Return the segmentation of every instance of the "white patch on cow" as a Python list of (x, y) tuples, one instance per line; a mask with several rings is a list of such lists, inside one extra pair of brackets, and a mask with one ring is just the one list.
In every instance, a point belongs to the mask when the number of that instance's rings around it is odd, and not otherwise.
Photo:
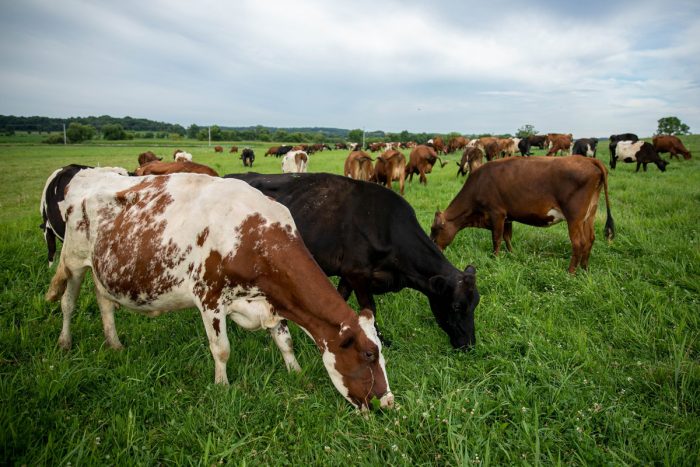
[(324, 364), (333, 384), (343, 397), (345, 397), (351, 404), (357, 408), (357, 404), (348, 397), (349, 393), (349, 389), (345, 385), (342, 376), (335, 366), (336, 358), (334, 354), (328, 350), (327, 341), (323, 340), (322, 342), (323, 348), (322, 359)]
[(595, 153), (595, 152), (590, 144), (587, 144), (586, 147), (586, 153), (587, 157), (594, 157)]
[(341, 335), (347, 330), (350, 329), (350, 326), (343, 323), (341, 323), (341, 325), (340, 330), (338, 334)]
[(283, 318), (273, 312), (273, 307), (262, 295), (255, 298), (241, 298), (233, 301), (229, 304), (227, 313), (235, 323), (247, 330), (271, 329), (278, 325)]
[(552, 217), (554, 217), (553, 218), (552, 222), (551, 220), (548, 225), (553, 225), (565, 220), (565, 216), (563, 214), (560, 210), (556, 208), (552, 208), (547, 212), (547, 216)]
[(375, 326), (375, 321), (373, 317), (369, 318), (360, 315), (359, 320), (359, 324), (361, 328), (365, 333), (369, 339), (373, 341), (377, 345), (379, 354), (379, 364), (384, 376), (387, 386), (387, 391), (384, 396), (380, 399), (380, 407), (388, 407), (393, 404), (393, 396), (390, 388), (385, 366), (385, 360), (383, 355), (381, 342), (377, 334)]
[(177, 162), (193, 161), (192, 160), (192, 154), (184, 151), (181, 151), (174, 154), (173, 159)]
[(625, 162), (634, 162), (638, 159), (636, 157), (644, 142), (645, 141), (639, 141), (635, 142), (629, 141), (621, 141), (617, 143), (615, 151), (617, 158)]

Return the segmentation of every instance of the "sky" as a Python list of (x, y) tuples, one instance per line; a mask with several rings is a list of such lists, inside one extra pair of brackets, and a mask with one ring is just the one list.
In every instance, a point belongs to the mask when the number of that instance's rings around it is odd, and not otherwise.
[(655, 132), (659, 118), (676, 115), (696, 133), (700, 133), (700, 0), (612, 1), (494, 0), (487, 2), (440, 0), (425, 1), (357, 0), (350, 2), (315, 0), (147, 1), (0, 0), (0, 115), (67, 117), (97, 115), (128, 116), (182, 124), (233, 126), (317, 127), (437, 133), (511, 133), (528, 123), (540, 132), (573, 133), (575, 137), (604, 136), (627, 131), (647, 137)]

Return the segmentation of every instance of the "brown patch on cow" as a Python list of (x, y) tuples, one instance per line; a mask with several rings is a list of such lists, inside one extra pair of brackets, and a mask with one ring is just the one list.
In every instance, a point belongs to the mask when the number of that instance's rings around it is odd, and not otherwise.
[(69, 205), (66, 211), (65, 217), (66, 225), (68, 222), (69, 218), (72, 213), (74, 209), (72, 205)]
[(218, 176), (218, 173), (213, 169), (205, 165), (189, 161), (179, 161), (171, 162), (155, 161), (146, 164), (136, 169), (135, 173), (137, 176), (152, 175), (165, 175), (175, 173), (195, 173), (204, 174), (212, 176)]
[(214, 329), (217, 336), (220, 334), (220, 321), (218, 318), (214, 318), (212, 321), (212, 325)]
[(198, 234), (196, 240), (196, 244), (200, 247), (202, 247), (207, 238), (209, 234), (209, 229), (207, 226), (203, 231)]
[(88, 239), (90, 238), (90, 220), (88, 216), (87, 211), (86, 204), (87, 200), (83, 198), (81, 205), (82, 217), (80, 221), (76, 225), (76, 230), (80, 231), (84, 231)]
[(128, 298), (139, 306), (151, 303), (159, 297), (181, 284), (184, 280), (173, 276), (171, 271), (185, 260), (191, 249), (191, 245), (183, 250), (170, 239), (166, 242), (162, 235), (168, 222), (160, 217), (174, 200), (165, 187), (169, 177), (156, 177), (149, 180), (145, 180), (130, 188), (116, 193), (117, 206), (112, 208), (106, 207), (100, 211), (100, 221), (93, 259), (94, 271), (108, 290)]

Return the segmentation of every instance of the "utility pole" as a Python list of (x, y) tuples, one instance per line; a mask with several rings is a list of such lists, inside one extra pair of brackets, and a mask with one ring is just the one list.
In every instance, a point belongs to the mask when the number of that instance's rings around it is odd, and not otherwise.
[(63, 131), (64, 145), (67, 145), (67, 141), (66, 130), (65, 123), (63, 123)]
[(365, 129), (363, 126), (362, 143), (362, 148), (361, 146), (360, 150), (364, 150), (365, 146)]

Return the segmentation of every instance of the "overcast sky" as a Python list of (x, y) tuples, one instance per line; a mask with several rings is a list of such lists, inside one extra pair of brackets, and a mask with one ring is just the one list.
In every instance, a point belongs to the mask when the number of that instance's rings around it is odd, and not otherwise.
[(152, 1), (0, 0), (0, 114), (60, 117), (102, 115), (141, 117), (174, 123), (231, 126), (265, 125), (282, 127), (317, 126), (411, 132), (513, 133), (524, 124), (532, 124), (541, 132), (572, 132), (575, 137), (604, 136), (625, 131), (651, 136), (660, 117), (674, 115), (700, 133), (700, 1), (530, 1), (494, 0), (477, 4), (465, 1), (338, 1), (310, 0)]

